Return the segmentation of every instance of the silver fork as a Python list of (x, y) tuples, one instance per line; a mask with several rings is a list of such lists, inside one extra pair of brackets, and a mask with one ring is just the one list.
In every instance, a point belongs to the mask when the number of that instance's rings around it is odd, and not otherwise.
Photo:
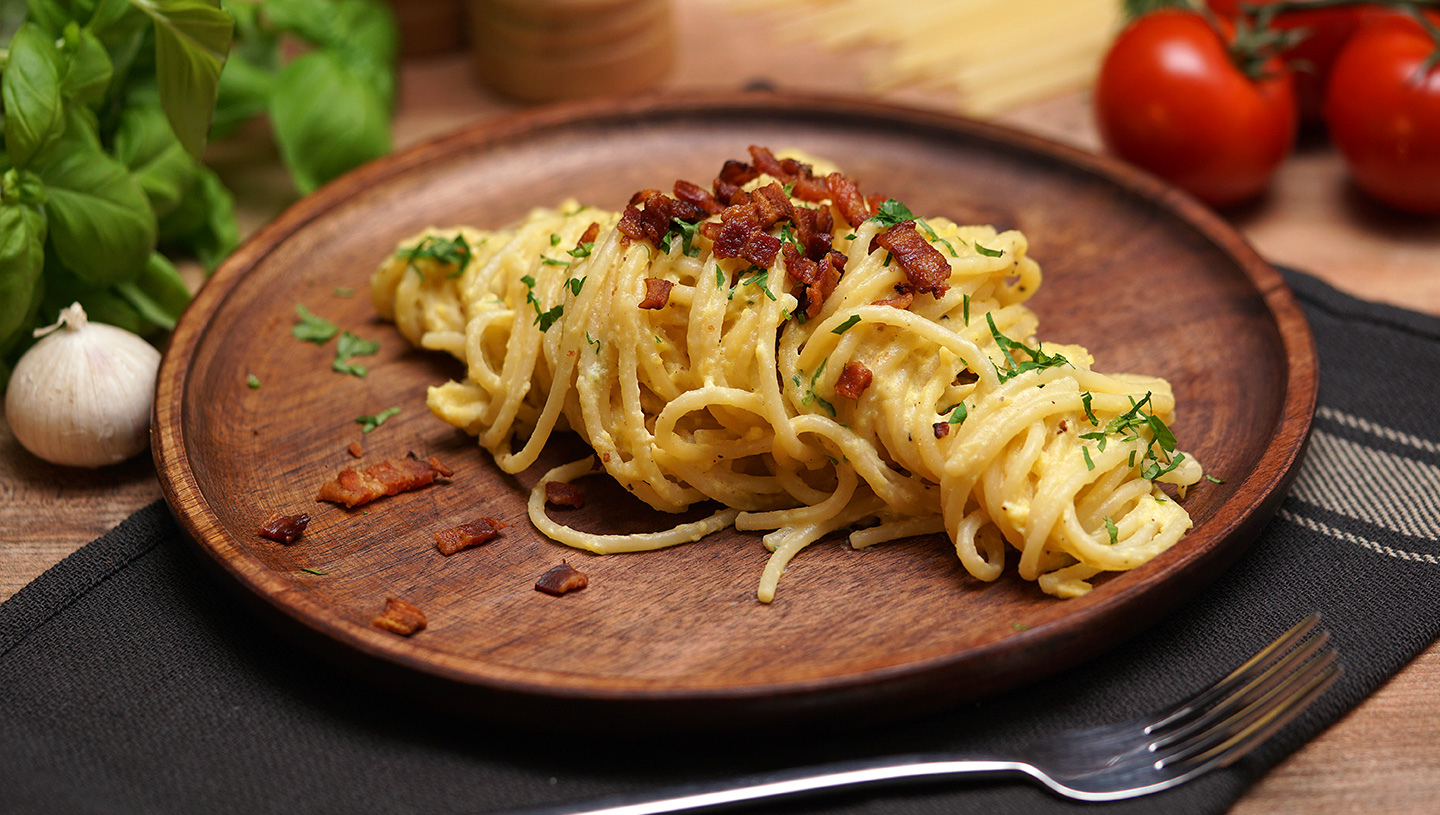
[(1061, 796), (1086, 801), (1107, 801), (1141, 796), (1167, 789), (1242, 758), (1294, 718), (1336, 681), (1342, 672), (1327, 631), (1317, 629), (1320, 616), (1312, 614), (1211, 687), (1167, 709), (1121, 723), (1065, 732), (1031, 744), (1012, 755), (971, 756), (928, 754), (885, 757), (786, 770), (751, 777), (526, 810), (527, 815), (651, 815), (695, 810), (870, 783), (964, 775), (1020, 775), (1033, 779)]

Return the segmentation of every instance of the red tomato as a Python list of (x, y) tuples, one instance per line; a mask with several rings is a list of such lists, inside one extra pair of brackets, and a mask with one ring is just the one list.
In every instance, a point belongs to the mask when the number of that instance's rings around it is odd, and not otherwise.
[[(1280, 31), (1304, 30), (1307, 36), (1281, 54), (1282, 58), (1292, 69), (1302, 117), (1308, 121), (1320, 122), (1323, 117), (1323, 98), (1330, 70), (1336, 56), (1351, 36), (1368, 20), (1383, 14), (1382, 10), (1357, 5), (1309, 10), (1300, 10), (1282, 13), (1273, 20), (1273, 28)], [(1234, 19), (1238, 14), (1242, 0), (1207, 0), (1207, 5), (1216, 13)], [(1277, 0), (1243, 0), (1246, 5), (1256, 6), (1272, 4)]]
[[(1421, 73), (1423, 65), (1438, 46), (1416, 20), (1397, 13), (1372, 22), (1353, 37), (1336, 60), (1326, 93), (1325, 120), (1358, 185), (1372, 196), (1399, 209), (1425, 214), (1440, 213), (1440, 66)], [(1429, 15), (1440, 25), (1440, 14)]]
[(1291, 74), (1276, 60), (1266, 66), (1267, 78), (1252, 81), (1232, 63), (1220, 35), (1200, 15), (1183, 11), (1159, 11), (1139, 18), (1121, 33), (1104, 60), (1095, 89), (1095, 109), (1102, 139), (1112, 152), (1179, 185), (1215, 207), (1240, 202), (1261, 193), (1293, 144), (1296, 127), (1296, 108)]

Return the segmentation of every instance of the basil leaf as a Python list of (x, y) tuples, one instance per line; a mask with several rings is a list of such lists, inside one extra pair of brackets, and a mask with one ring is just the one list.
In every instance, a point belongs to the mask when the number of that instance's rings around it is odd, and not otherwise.
[(204, 165), (197, 165), (197, 178), (183, 198), (179, 206), (159, 221), (159, 242), (167, 246), (178, 248), (194, 255), (210, 271), (214, 271), (239, 243), (239, 229), (235, 213), (234, 199), (217, 174)]
[(37, 288), (40, 284), (44, 260), (44, 244), (46, 233), (45, 217), (38, 207), (16, 202), (0, 200), (0, 348), (8, 346), (14, 338), (30, 325), (37, 306)]
[(101, 101), (105, 96), (113, 75), (113, 67), (109, 54), (104, 45), (95, 34), (88, 30), (78, 30), (75, 34), (74, 44), (70, 47), (70, 33), (67, 28), (66, 38), (69, 57), (61, 87), (63, 97), (84, 105), (90, 105)]
[(38, 26), (52, 39), (59, 37), (66, 24), (72, 20), (72, 15), (63, 5), (55, 0), (28, 0), (25, 19)]
[(120, 163), (85, 141), (67, 135), (56, 150), (49, 151), (37, 169), (46, 186), (50, 241), (60, 260), (82, 279), (100, 286), (132, 280), (146, 263), (156, 244), (156, 222), (144, 191)]
[(139, 315), (157, 327), (171, 332), (174, 328), (176, 321), (191, 299), (189, 290), (175, 267), (161, 254), (153, 253), (137, 281), (114, 286), (114, 291), (133, 307)]
[(210, 138), (221, 138), (232, 132), (242, 124), (266, 111), (273, 92), (275, 76), (273, 71), (246, 59), (232, 52), (219, 79), (217, 101), (210, 129)]
[(65, 121), (61, 91), (61, 59), (52, 38), (35, 24), (23, 24), (10, 42), (8, 60), (0, 80), (0, 95), (5, 113), (3, 130), (7, 151), (14, 167), (26, 168), (34, 157), (58, 141), (64, 133)]
[(219, 0), (130, 0), (154, 20), (156, 73), (162, 106), (179, 141), (192, 156), (199, 158), (203, 150), (218, 92), (218, 84), (233, 34), (233, 20), (219, 8)]
[(158, 107), (144, 104), (130, 107), (121, 114), (118, 128), (114, 137), (114, 156), (126, 166), (145, 193), (156, 216), (163, 217), (174, 210), (198, 178), (200, 165), (184, 148), (174, 134), (163, 111)]
[(298, 58), (288, 65), (277, 80), (271, 111), (271, 117), (282, 155), (300, 192), (307, 194), (326, 182), (361, 164), (388, 153), (391, 148), (388, 109), (380, 94), (362, 78), (346, 68), (336, 54), (328, 51), (316, 51)]

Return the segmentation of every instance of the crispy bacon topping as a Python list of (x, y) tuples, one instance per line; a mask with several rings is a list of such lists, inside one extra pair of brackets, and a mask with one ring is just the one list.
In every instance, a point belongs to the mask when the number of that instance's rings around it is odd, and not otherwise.
[(545, 485), (546, 501), (551, 505), (579, 508), (583, 507), (585, 502), (584, 493), (581, 488), (571, 483), (555, 481), (547, 481)]
[(873, 378), (872, 372), (862, 363), (852, 361), (846, 363), (841, 374), (836, 381), (835, 388), (836, 394), (852, 400), (858, 400), (871, 383)]
[(766, 229), (782, 221), (794, 219), (796, 209), (779, 183), (773, 182), (769, 185), (757, 189), (751, 197), (751, 203), (755, 210), (757, 220), (760, 228)]
[(587, 228), (577, 242), (577, 250), (584, 244), (593, 242), (597, 239), (600, 227), (599, 222), (592, 222)]
[(363, 447), (359, 441), (353, 441), (348, 445), (347, 449), (350, 455), (355, 458), (361, 458), (363, 455)]
[(852, 227), (857, 227), (871, 216), (874, 212), (860, 193), (855, 183), (839, 173), (831, 173), (825, 180), (829, 196), (841, 214)]
[(934, 423), (932, 427), (935, 439), (940, 439), (945, 438), (950, 433), (950, 424), (946, 421)]
[(288, 545), (294, 542), (306, 529), (311, 517), (305, 513), (286, 515), (276, 512), (259, 525), (258, 534), (262, 537)]
[(336, 479), (322, 486), (316, 500), (344, 504), (348, 509), (383, 497), (428, 486), (437, 477), (449, 477), (454, 473), (433, 456), (426, 461), (419, 461), (412, 452), (406, 459), (388, 459), (363, 470), (348, 468), (341, 470)]
[(690, 182), (682, 180), (676, 180), (673, 190), (675, 197), (680, 200), (686, 202), (710, 215), (719, 214), (725, 206), (708, 191)]
[(674, 285), (672, 281), (654, 278), (644, 278), (646, 290), (645, 297), (639, 302), (638, 307), (642, 309), (661, 309), (667, 304), (670, 293)]
[(536, 590), (555, 596), (558, 596), (585, 588), (588, 584), (588, 576), (563, 562), (559, 565), (554, 567), (544, 573), (537, 581), (535, 585)]
[(917, 232), (915, 222), (911, 220), (901, 222), (875, 237), (874, 243), (892, 253), (901, 266), (914, 290), (921, 293), (929, 292), (938, 297), (942, 296), (948, 288), (947, 283), (951, 269), (945, 257)]
[(384, 612), (372, 619), (372, 625), (386, 631), (408, 637), (425, 628), (428, 622), (426, 616), (418, 607), (397, 598), (386, 597)]
[(903, 310), (907, 309), (913, 304), (914, 298), (914, 292), (905, 284), (896, 284), (897, 293), (890, 297), (875, 301), (871, 304), (876, 305), (889, 305)]
[(484, 517), (435, 533), (436, 547), (443, 555), (448, 556), (467, 548), (485, 543), (494, 538), (507, 524), (497, 519), (489, 517)]
[(746, 163), (734, 160), (726, 160), (716, 180), (717, 186), (722, 183), (736, 187), (740, 187), (758, 177), (761, 171)]

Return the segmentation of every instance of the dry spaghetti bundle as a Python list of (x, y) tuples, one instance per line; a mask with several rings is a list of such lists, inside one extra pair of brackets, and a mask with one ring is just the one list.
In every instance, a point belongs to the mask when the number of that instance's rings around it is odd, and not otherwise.
[(1057, 597), (1083, 594), (1095, 574), (1138, 567), (1175, 543), (1190, 526), (1189, 516), (1154, 483), (1194, 484), (1202, 474), (1197, 462), (1174, 447), (1172, 390), (1161, 378), (1095, 373), (1089, 353), (1077, 346), (1040, 345), (1035, 313), (1023, 304), (1042, 282), (1022, 233), (914, 216), (901, 202), (863, 197), (853, 180), (751, 147), (751, 162), (729, 161), (709, 189), (678, 181), (673, 196), (645, 189), (620, 214), (564, 202), (502, 230), (434, 229), (402, 243), (371, 280), (375, 306), (415, 345), (451, 353), (467, 365), (467, 379), (430, 388), (428, 402), (438, 417), (473, 434), (507, 473), (527, 469), (556, 430), (574, 430), (593, 448), (601, 470), (654, 509), (677, 513), (708, 499), (727, 507), (708, 518), (654, 534), (602, 535), (563, 526), (545, 515), (543, 484), (592, 474), (590, 457), (548, 472), (530, 498), (530, 515), (538, 530), (562, 543), (600, 553), (653, 549), (698, 539), (718, 529), (764, 530), (769, 555), (757, 596), (769, 603), (788, 560), (826, 534), (846, 528), (856, 548), (928, 532), (948, 535), (969, 574), (988, 582), (1001, 575), (1010, 549), (1019, 551), (1017, 573)]

